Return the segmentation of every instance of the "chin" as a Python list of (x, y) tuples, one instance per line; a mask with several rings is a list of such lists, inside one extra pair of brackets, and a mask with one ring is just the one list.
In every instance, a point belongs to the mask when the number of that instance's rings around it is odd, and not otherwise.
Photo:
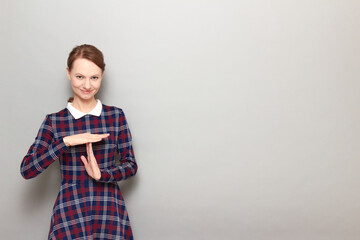
[(93, 98), (94, 96), (95, 95), (90, 95), (78, 94), (78, 98), (85, 100), (88, 100)]

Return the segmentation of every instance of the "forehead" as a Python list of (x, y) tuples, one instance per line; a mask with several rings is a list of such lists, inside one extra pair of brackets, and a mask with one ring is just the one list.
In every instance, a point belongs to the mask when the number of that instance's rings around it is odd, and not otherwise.
[(87, 59), (82, 58), (78, 58), (73, 62), (71, 72), (76, 73), (78, 73), (86, 75), (90, 75), (101, 74), (102, 72), (101, 68), (99, 68), (96, 64), (91, 61)]

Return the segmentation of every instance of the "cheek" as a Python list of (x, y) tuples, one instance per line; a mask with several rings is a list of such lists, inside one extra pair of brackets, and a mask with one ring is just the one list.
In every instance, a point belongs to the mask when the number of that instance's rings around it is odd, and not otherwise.
[(99, 89), (101, 86), (101, 81), (96, 81), (98, 82), (93, 83), (94, 88)]
[(71, 82), (72, 87), (79, 87), (81, 84), (82, 83), (74, 79), (72, 79)]

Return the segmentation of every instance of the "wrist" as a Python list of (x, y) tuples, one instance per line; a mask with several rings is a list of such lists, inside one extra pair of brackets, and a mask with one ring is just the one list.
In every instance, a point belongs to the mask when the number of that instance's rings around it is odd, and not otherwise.
[(68, 138), (69, 137), (64, 137), (63, 140), (66, 146), (69, 147), (70, 145)]

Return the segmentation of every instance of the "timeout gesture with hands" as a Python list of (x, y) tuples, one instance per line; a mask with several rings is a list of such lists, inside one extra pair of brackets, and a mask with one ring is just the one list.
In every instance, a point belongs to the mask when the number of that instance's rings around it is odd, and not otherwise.
[(85, 133), (81, 134), (78, 134), (64, 137), (64, 141), (65, 145), (70, 146), (78, 145), (82, 144), (86, 144), (87, 155), (87, 159), (86, 157), (82, 155), (81, 159), (89, 176), (96, 180), (99, 180), (101, 176), (100, 170), (93, 152), (92, 146), (92, 142), (98, 142), (102, 140), (102, 139), (107, 137), (111, 134), (98, 134)]

